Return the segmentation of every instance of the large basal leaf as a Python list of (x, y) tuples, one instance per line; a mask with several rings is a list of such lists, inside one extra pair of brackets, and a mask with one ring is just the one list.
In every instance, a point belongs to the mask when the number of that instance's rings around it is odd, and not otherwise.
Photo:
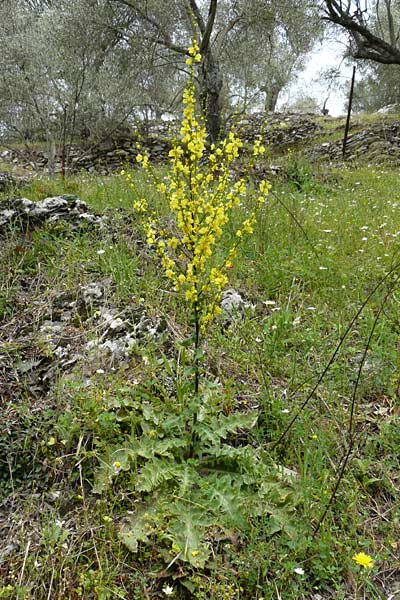
[(248, 430), (254, 427), (257, 421), (257, 417), (254, 413), (246, 414), (234, 413), (227, 416), (221, 415), (209, 421), (205, 419), (197, 423), (195, 430), (199, 438), (202, 442), (207, 441), (212, 445), (217, 445), (230, 434), (235, 433), (239, 430)]
[(160, 438), (158, 437), (142, 436), (138, 442), (137, 453), (140, 456), (144, 458), (151, 459), (156, 456), (174, 457), (174, 455), (172, 451), (177, 448), (183, 448), (187, 446), (188, 442), (184, 438), (172, 437)]
[(153, 534), (157, 527), (157, 508), (156, 503), (152, 505), (146, 505), (139, 509), (133, 514), (129, 515), (122, 524), (119, 533), (119, 538), (127, 547), (131, 552), (137, 552), (138, 548), (138, 542), (142, 542), (147, 543), (149, 540), (149, 536)]
[(177, 464), (172, 460), (160, 458), (154, 458), (151, 460), (147, 461), (145, 465), (140, 469), (137, 479), (136, 490), (141, 491), (150, 492), (157, 489), (165, 482), (175, 477), (179, 477), (181, 470), (179, 464)]
[(242, 481), (239, 474), (234, 474), (222, 473), (217, 471), (209, 474), (207, 478), (209, 485), (209, 504), (218, 519), (218, 524), (223, 525), (234, 526), (245, 529), (246, 525), (246, 495), (242, 493), (241, 485)]
[(174, 544), (180, 548), (180, 559), (188, 562), (196, 568), (203, 568), (209, 556), (210, 551), (208, 545), (204, 540), (206, 536), (207, 529), (212, 523), (212, 518), (207, 515), (207, 509), (196, 508), (183, 501), (175, 504), (173, 508), (174, 516), (169, 525), (169, 531), (174, 542)]

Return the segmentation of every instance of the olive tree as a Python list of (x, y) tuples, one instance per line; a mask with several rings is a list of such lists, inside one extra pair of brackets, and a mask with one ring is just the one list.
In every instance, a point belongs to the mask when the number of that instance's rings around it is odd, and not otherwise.
[(400, 102), (400, 80), (399, 76), (400, 54), (400, 3), (396, 0), (377, 0), (370, 2), (363, 0), (352, 0), (345, 3), (339, 0), (324, 0), (324, 18), (332, 24), (339, 27), (348, 34), (349, 42), (346, 55), (361, 62), (359, 72), (362, 77), (357, 86), (354, 102), (355, 108), (359, 110), (373, 111), (385, 105)]
[[(141, 24), (140, 28), (143, 41), (157, 53), (162, 48), (179, 69), (185, 69), (185, 60), (188, 56), (187, 49), (193, 36), (199, 39), (202, 58), (198, 75), (201, 101), (206, 114), (207, 129), (211, 140), (215, 140), (220, 133), (222, 126), (223, 101), (224, 97), (236, 104), (234, 97), (246, 98), (245, 107), (263, 92), (266, 96), (267, 109), (273, 109), (280, 90), (287, 84), (296, 68), (300, 66), (302, 57), (309, 51), (318, 33), (314, 0), (306, 0), (301, 6), (294, 0), (210, 0), (203, 2), (192, 0), (169, 0), (163, 3), (153, 0), (144, 3), (139, 0), (108, 0), (113, 5), (125, 6), (134, 14), (136, 22)], [(136, 28), (130, 35), (139, 35)]]
[(230, 82), (231, 94), (234, 106), (246, 111), (254, 104), (259, 106), (263, 104), (266, 112), (274, 111), (280, 93), (302, 67), (304, 59), (321, 33), (321, 22), (314, 2), (306, 1), (301, 4), (288, 0), (280, 0), (280, 2), (261, 2), (253, 0), (243, 4), (243, 16), (234, 32), (229, 35), (226, 44), (226, 51), (223, 57), (225, 71)]
[[(149, 53), (143, 52), (141, 40), (132, 38), (128, 41), (124, 37), (124, 31), (129, 15), (121, 15), (111, 11), (108, 2), (101, 0), (60, 0), (56, 2), (37, 0), (4, 0), (0, 8), (0, 37), (4, 50), (0, 57), (0, 92), (2, 99), (0, 107), (1, 130), (3, 135), (13, 133), (23, 140), (32, 137), (46, 139), (52, 148), (55, 142), (68, 146), (82, 133), (90, 132), (98, 137), (116, 128), (134, 116), (144, 101), (151, 76), (151, 65), (145, 63)], [(148, 77), (143, 78), (144, 65)], [(123, 17), (124, 28), (119, 20)]]

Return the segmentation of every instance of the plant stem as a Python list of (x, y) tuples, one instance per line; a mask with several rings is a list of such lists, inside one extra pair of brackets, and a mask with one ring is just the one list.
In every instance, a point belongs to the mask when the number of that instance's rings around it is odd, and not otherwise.
[[(200, 343), (200, 318), (199, 320), (200, 310), (198, 300), (194, 304), (194, 318), (195, 328), (194, 359), (194, 397), (197, 401), (199, 390), (200, 376), (200, 359), (199, 355)], [(192, 432), (190, 448), (189, 453), (189, 458), (192, 458), (194, 453), (194, 449), (197, 437), (195, 433), (195, 428), (197, 421), (197, 402), (196, 403), (196, 408), (193, 413), (192, 424)]]
[(200, 359), (199, 355), (200, 343), (200, 332), (199, 309), (198, 302), (197, 300), (194, 306), (195, 326), (195, 357), (194, 366), (195, 370), (194, 387), (194, 393), (196, 397), (199, 391), (200, 369), (200, 363), (199, 365)]

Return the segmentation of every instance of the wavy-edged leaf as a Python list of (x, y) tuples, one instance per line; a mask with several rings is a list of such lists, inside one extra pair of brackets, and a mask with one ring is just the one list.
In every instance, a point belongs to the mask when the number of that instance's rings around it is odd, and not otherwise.
[(161, 456), (173, 458), (174, 456), (173, 450), (186, 447), (188, 442), (184, 438), (178, 437), (164, 437), (166, 438), (152, 437), (149, 435), (142, 437), (139, 442), (135, 443), (137, 455), (147, 459), (151, 459), (156, 456)]
[(230, 434), (235, 433), (241, 429), (248, 430), (254, 427), (257, 421), (257, 416), (253, 413), (244, 414), (238, 413), (233, 413), (227, 416), (223, 415), (219, 415), (218, 419), (213, 419), (210, 421), (204, 420), (197, 423), (195, 430), (198, 436), (203, 442), (208, 441), (213, 445), (217, 445)]
[(179, 475), (180, 471), (179, 465), (175, 465), (174, 461), (162, 458), (154, 458), (146, 462), (144, 466), (140, 470), (137, 479), (136, 490), (141, 491), (150, 492), (157, 489), (165, 482)]
[(200, 508), (194, 507), (187, 503), (182, 501), (174, 505), (174, 514), (175, 518), (171, 520), (169, 528), (175, 543), (181, 549), (181, 554), (180, 558), (188, 562), (197, 568), (203, 568), (209, 556), (210, 550), (208, 545), (204, 540), (206, 530), (212, 523), (212, 518), (207, 515), (207, 511)]
[(152, 504), (145, 505), (132, 514), (127, 517), (122, 524), (118, 535), (120, 539), (130, 551), (137, 552), (139, 541), (146, 543), (148, 542), (151, 535), (156, 532), (158, 520), (157, 513), (157, 505), (154, 503)]
[(218, 524), (227, 523), (245, 529), (246, 527), (246, 520), (245, 516), (246, 512), (246, 494), (242, 493), (242, 481), (240, 475), (227, 473), (214, 472), (210, 474), (208, 478), (209, 484), (209, 505), (217, 516), (221, 513), (224, 513)]

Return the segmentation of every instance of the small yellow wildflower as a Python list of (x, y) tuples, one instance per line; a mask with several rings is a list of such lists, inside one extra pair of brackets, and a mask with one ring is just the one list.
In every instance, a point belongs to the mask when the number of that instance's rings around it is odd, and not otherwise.
[(374, 565), (374, 561), (371, 556), (368, 555), (363, 552), (362, 552), (355, 554), (352, 558), (356, 563), (364, 568), (372, 568)]
[(117, 474), (120, 472), (122, 466), (120, 462), (118, 461), (114, 461), (112, 465), (113, 467), (114, 473)]
[(167, 190), (165, 183), (160, 183), (157, 187), (157, 191), (161, 193), (165, 193)]
[(253, 148), (253, 156), (255, 157), (261, 155), (265, 153), (265, 148), (262, 144), (262, 138), (260, 137), (258, 137), (255, 142)]

